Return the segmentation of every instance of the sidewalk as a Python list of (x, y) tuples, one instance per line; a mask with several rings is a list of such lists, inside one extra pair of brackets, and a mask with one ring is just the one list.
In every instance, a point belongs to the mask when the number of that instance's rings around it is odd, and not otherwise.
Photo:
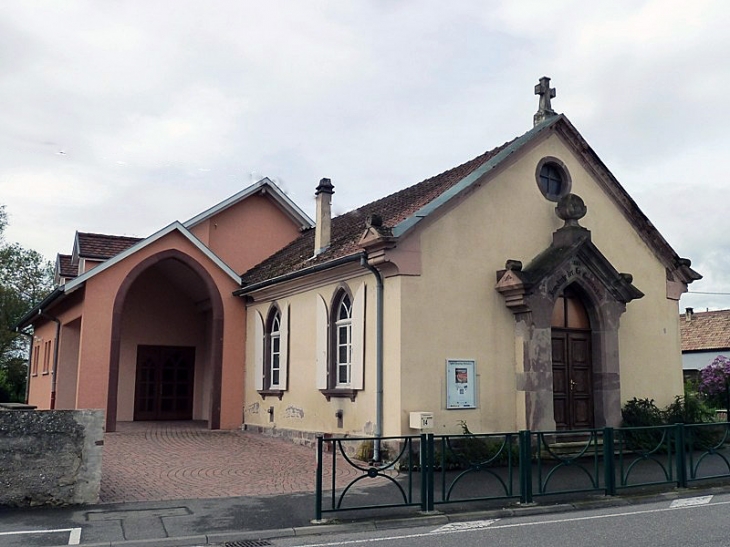
[[(312, 447), (301, 446), (285, 440), (242, 431), (213, 431), (206, 429), (205, 422), (121, 422), (116, 433), (106, 433), (105, 440), (100, 498), (102, 503), (256, 496), (292, 493), (313, 493), (315, 484), (316, 454)], [(350, 472), (343, 466), (338, 472), (344, 485), (358, 475), (353, 468)]]

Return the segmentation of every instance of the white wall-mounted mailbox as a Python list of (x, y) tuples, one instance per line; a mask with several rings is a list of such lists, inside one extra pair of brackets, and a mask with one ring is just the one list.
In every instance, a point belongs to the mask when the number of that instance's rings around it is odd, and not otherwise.
[(433, 428), (434, 420), (432, 412), (410, 412), (410, 428), (420, 430)]

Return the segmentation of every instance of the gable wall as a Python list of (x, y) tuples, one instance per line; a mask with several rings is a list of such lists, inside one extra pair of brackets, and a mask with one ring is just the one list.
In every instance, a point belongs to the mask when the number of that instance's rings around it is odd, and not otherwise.
[(241, 273), (246, 271), (299, 236), (299, 226), (293, 223), (271, 199), (257, 194), (249, 197), (191, 228), (191, 232), (236, 272)]
[[(540, 158), (552, 155), (564, 161), (573, 179), (572, 192), (584, 198), (589, 213), (580, 223), (592, 231), (593, 241), (619, 272), (628, 272), (634, 275), (634, 285), (646, 294), (643, 299), (629, 303), (620, 326), (621, 401), (635, 397), (650, 397), (663, 406), (682, 390), (677, 302), (666, 299), (665, 269), (602, 190), (554, 134), (540, 142), (488, 183), (478, 188), (437, 220), (428, 220), (410, 237), (420, 237), (422, 275), (402, 279), (403, 343), (403, 427), (407, 426), (407, 411), (435, 411), (436, 432), (457, 432), (459, 420), (465, 420), (472, 431), (504, 431), (524, 427), (524, 408), (516, 396), (515, 371), (521, 370), (521, 344), (515, 344), (514, 318), (495, 289), (497, 271), (503, 269), (506, 259), (520, 259), (525, 266), (552, 242), (552, 233), (563, 224), (554, 213), (555, 203), (545, 200), (536, 186), (535, 169)], [(475, 359), (478, 377), (477, 410), (445, 410), (445, 359)]]

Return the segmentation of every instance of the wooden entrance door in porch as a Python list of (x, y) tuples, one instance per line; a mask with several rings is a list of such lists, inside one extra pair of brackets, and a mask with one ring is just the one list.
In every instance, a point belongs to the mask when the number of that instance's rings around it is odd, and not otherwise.
[(195, 353), (195, 347), (138, 345), (137, 355), (134, 420), (191, 420), (193, 408)]
[(552, 364), (554, 417), (557, 430), (585, 429), (594, 427), (594, 411), (590, 320), (581, 299), (577, 293), (567, 288), (556, 300), (552, 320)]

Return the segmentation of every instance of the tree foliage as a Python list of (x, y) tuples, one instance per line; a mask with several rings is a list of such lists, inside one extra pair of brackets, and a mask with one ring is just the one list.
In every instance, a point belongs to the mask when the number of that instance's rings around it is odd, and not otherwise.
[(4, 232), (8, 222), (4, 204), (0, 206), (0, 400), (22, 401), (25, 393), (25, 381), (27, 374), (26, 356), (29, 345), (28, 338), (14, 331), (13, 327), (25, 313), (46, 296), (52, 288), (53, 280), (53, 265), (36, 251), (27, 249), (16, 243), (7, 243), (4, 238)]

